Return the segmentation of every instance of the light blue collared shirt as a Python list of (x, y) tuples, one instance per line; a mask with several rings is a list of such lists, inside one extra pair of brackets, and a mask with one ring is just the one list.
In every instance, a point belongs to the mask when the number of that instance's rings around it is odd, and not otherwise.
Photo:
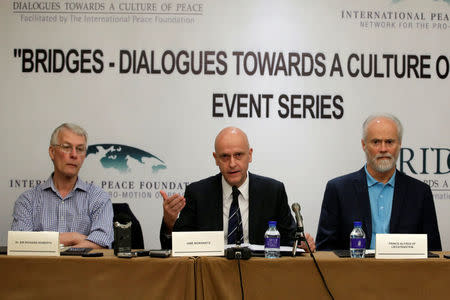
[(32, 189), (25, 192), (19, 196), (14, 206), (13, 219), (11, 230), (16, 231), (46, 231), (67, 232), (77, 232), (86, 235), (88, 240), (101, 246), (110, 248), (114, 239), (113, 226), (113, 210), (109, 195), (99, 187), (91, 183), (84, 182), (78, 178), (73, 190), (63, 199), (55, 186), (51, 175), (48, 180)]
[(375, 250), (376, 240), (376, 233), (390, 233), (390, 221), (392, 208), (394, 189), (396, 170), (394, 172), (392, 176), (388, 182), (384, 184), (376, 180), (371, 176), (367, 170), (367, 164), (365, 167), (371, 209), (372, 221), (372, 234), (370, 248)]

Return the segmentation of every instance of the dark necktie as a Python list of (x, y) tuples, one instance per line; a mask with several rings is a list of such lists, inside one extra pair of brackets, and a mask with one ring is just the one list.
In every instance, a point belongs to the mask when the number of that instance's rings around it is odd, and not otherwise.
[(243, 237), (242, 220), (240, 212), (238, 198), (240, 193), (237, 187), (233, 186), (233, 190), (232, 195), (233, 199), (232, 203), (230, 207), (229, 215), (228, 230), (228, 235), (227, 240), (228, 244), (239, 244), (243, 242)]

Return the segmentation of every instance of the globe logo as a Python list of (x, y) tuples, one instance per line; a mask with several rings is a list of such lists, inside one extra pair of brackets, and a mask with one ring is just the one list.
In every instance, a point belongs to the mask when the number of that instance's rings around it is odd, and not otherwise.
[(156, 163), (152, 165), (152, 170), (155, 174), (159, 170), (167, 168), (164, 162), (160, 159), (154, 155), (150, 153), (137, 148), (119, 144), (97, 144), (93, 145), (90, 145), (87, 150), (86, 157), (90, 155), (94, 156), (100, 154), (100, 162), (103, 168), (111, 168), (115, 169), (121, 173), (126, 173), (131, 171), (129, 164), (129, 160), (132, 159), (141, 164), (145, 164), (144, 158), (149, 159), (156, 162)]

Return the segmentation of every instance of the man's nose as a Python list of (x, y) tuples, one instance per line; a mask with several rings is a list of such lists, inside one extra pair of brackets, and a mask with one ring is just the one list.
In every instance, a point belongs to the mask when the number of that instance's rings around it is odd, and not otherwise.
[(381, 142), (380, 147), (380, 151), (383, 152), (387, 152), (388, 147), (387, 146), (386, 142), (382, 141), (384, 142)]
[(75, 147), (72, 147), (71, 151), (70, 152), (70, 156), (75, 158), (79, 155), (78, 154)]
[(230, 167), (234, 167), (236, 164), (236, 160), (232, 154), (230, 158), (229, 165)]

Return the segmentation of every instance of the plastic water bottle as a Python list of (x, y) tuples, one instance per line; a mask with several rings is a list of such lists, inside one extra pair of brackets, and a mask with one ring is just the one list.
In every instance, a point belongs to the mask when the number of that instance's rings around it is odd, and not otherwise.
[(365, 254), (366, 242), (366, 236), (364, 232), (361, 227), (363, 222), (357, 221), (354, 222), (354, 227), (350, 235), (350, 254), (351, 258), (364, 258)]
[(277, 223), (276, 221), (269, 221), (269, 227), (265, 233), (265, 245), (264, 249), (266, 258), (279, 258), (280, 256), (280, 234), (276, 227)]

